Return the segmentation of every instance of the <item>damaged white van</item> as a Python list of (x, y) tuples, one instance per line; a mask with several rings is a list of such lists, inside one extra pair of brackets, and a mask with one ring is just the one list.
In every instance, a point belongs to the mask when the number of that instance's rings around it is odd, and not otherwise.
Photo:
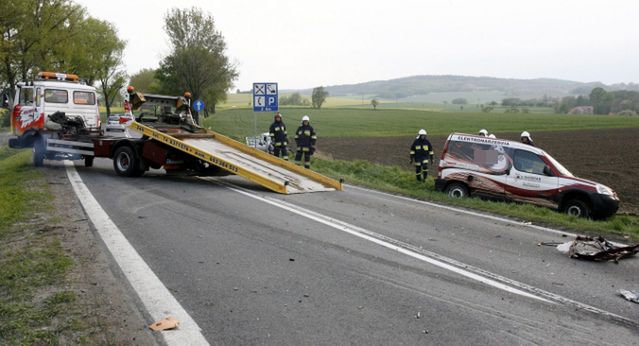
[(532, 204), (552, 208), (571, 215), (599, 219), (606, 218), (616, 213), (619, 206), (619, 200), (616, 193), (611, 188), (595, 182), (575, 177), (563, 166), (542, 149), (518, 142), (457, 133), (452, 133), (447, 139), (439, 164), (435, 185), (438, 190), (446, 192), (449, 196), (457, 198), (469, 196), (477, 196)]

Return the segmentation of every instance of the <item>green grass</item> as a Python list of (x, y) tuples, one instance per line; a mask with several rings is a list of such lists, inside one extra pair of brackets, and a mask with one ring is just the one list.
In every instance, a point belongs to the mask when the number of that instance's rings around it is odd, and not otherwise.
[[(475, 133), (479, 128), (488, 128), (492, 133), (519, 132), (525, 129), (532, 132), (543, 131), (577, 130), (603, 128), (628, 128), (639, 127), (639, 117), (584, 115), (567, 115), (532, 113), (528, 114), (484, 113), (462, 113), (393, 109), (382, 109), (375, 111), (368, 109), (338, 108), (327, 108), (319, 110), (304, 108), (281, 109), (285, 122), (291, 129), (295, 129), (304, 113), (310, 115), (312, 124), (320, 137), (378, 137), (414, 135), (419, 128), (426, 128), (430, 135), (447, 135), (453, 132)], [(240, 138), (254, 134), (254, 118), (257, 117), (257, 133), (265, 132), (272, 121), (273, 113), (254, 113), (248, 109), (229, 109), (218, 112), (203, 120), (203, 125), (230, 136)]]
[(465, 208), (469, 208), (510, 217), (523, 221), (553, 226), (569, 230), (597, 235), (605, 235), (628, 236), (639, 242), (639, 217), (624, 215), (617, 215), (609, 219), (601, 221), (596, 221), (572, 217), (554, 211), (550, 209), (523, 204), (488, 201), (476, 198), (460, 199), (451, 199), (446, 194), (436, 191), (434, 187), (434, 180), (430, 177), (424, 184), (415, 180), (414, 173), (395, 166), (388, 166), (376, 164), (365, 161), (349, 161), (314, 159), (313, 164), (313, 169), (321, 173), (334, 178), (343, 178), (348, 183), (424, 200), (432, 201)]
[(65, 275), (74, 263), (65, 253), (58, 239), (48, 234), (54, 220), (46, 215), (52, 210), (51, 202), (52, 197), (41, 173), (31, 167), (31, 154), (29, 150), (17, 151), (0, 146), (0, 345), (58, 344), (61, 333), (87, 327), (75, 318), (68, 316), (70, 305), (75, 299), (75, 293), (63, 290)]

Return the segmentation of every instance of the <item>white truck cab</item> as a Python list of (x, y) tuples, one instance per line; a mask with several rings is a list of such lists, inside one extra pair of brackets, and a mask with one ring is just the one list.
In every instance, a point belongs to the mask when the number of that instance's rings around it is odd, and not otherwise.
[(35, 139), (39, 137), (55, 137), (56, 131), (61, 131), (61, 125), (49, 119), (52, 113), (63, 112), (68, 118), (81, 119), (89, 132), (100, 132), (100, 117), (96, 89), (92, 86), (80, 83), (79, 77), (75, 75), (50, 72), (41, 72), (33, 82), (21, 82), (17, 84), (13, 103), (9, 105), (11, 114), (11, 126), (13, 134), (17, 137), (10, 141), (10, 145), (17, 148), (24, 147), (32, 147)]

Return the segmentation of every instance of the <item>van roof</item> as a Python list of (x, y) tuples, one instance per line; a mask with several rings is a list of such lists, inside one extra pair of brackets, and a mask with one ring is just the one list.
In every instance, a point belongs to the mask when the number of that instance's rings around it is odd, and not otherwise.
[(457, 141), (473, 143), (494, 145), (504, 147), (508, 147), (516, 149), (521, 149), (525, 150), (530, 151), (539, 155), (546, 155), (545, 151), (539, 148), (516, 141), (507, 140), (507, 139), (494, 138), (490, 138), (476, 135), (472, 134), (458, 133), (453, 133), (448, 136), (448, 141)]

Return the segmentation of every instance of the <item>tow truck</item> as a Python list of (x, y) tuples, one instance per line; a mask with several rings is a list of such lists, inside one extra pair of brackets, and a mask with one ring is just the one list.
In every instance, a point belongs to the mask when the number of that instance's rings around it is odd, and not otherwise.
[[(138, 177), (151, 169), (163, 169), (166, 173), (205, 176), (239, 175), (277, 193), (285, 194), (341, 190), (342, 183), (241, 143), (221, 134), (196, 124), (191, 114), (191, 96), (188, 92), (181, 96), (143, 94), (128, 86), (124, 103), (126, 127), (123, 136), (107, 136), (100, 129), (100, 121), (95, 88), (81, 84), (75, 75), (48, 72), (42, 74), (33, 83), (22, 83), (17, 86), (11, 121), (14, 137), (9, 142), (11, 148), (33, 147), (34, 165), (41, 166), (44, 159), (55, 160), (84, 160), (85, 167), (91, 167), (95, 157), (112, 159), (115, 172), (122, 177)], [(134, 117), (133, 110), (139, 110), (143, 104), (145, 109)]]

